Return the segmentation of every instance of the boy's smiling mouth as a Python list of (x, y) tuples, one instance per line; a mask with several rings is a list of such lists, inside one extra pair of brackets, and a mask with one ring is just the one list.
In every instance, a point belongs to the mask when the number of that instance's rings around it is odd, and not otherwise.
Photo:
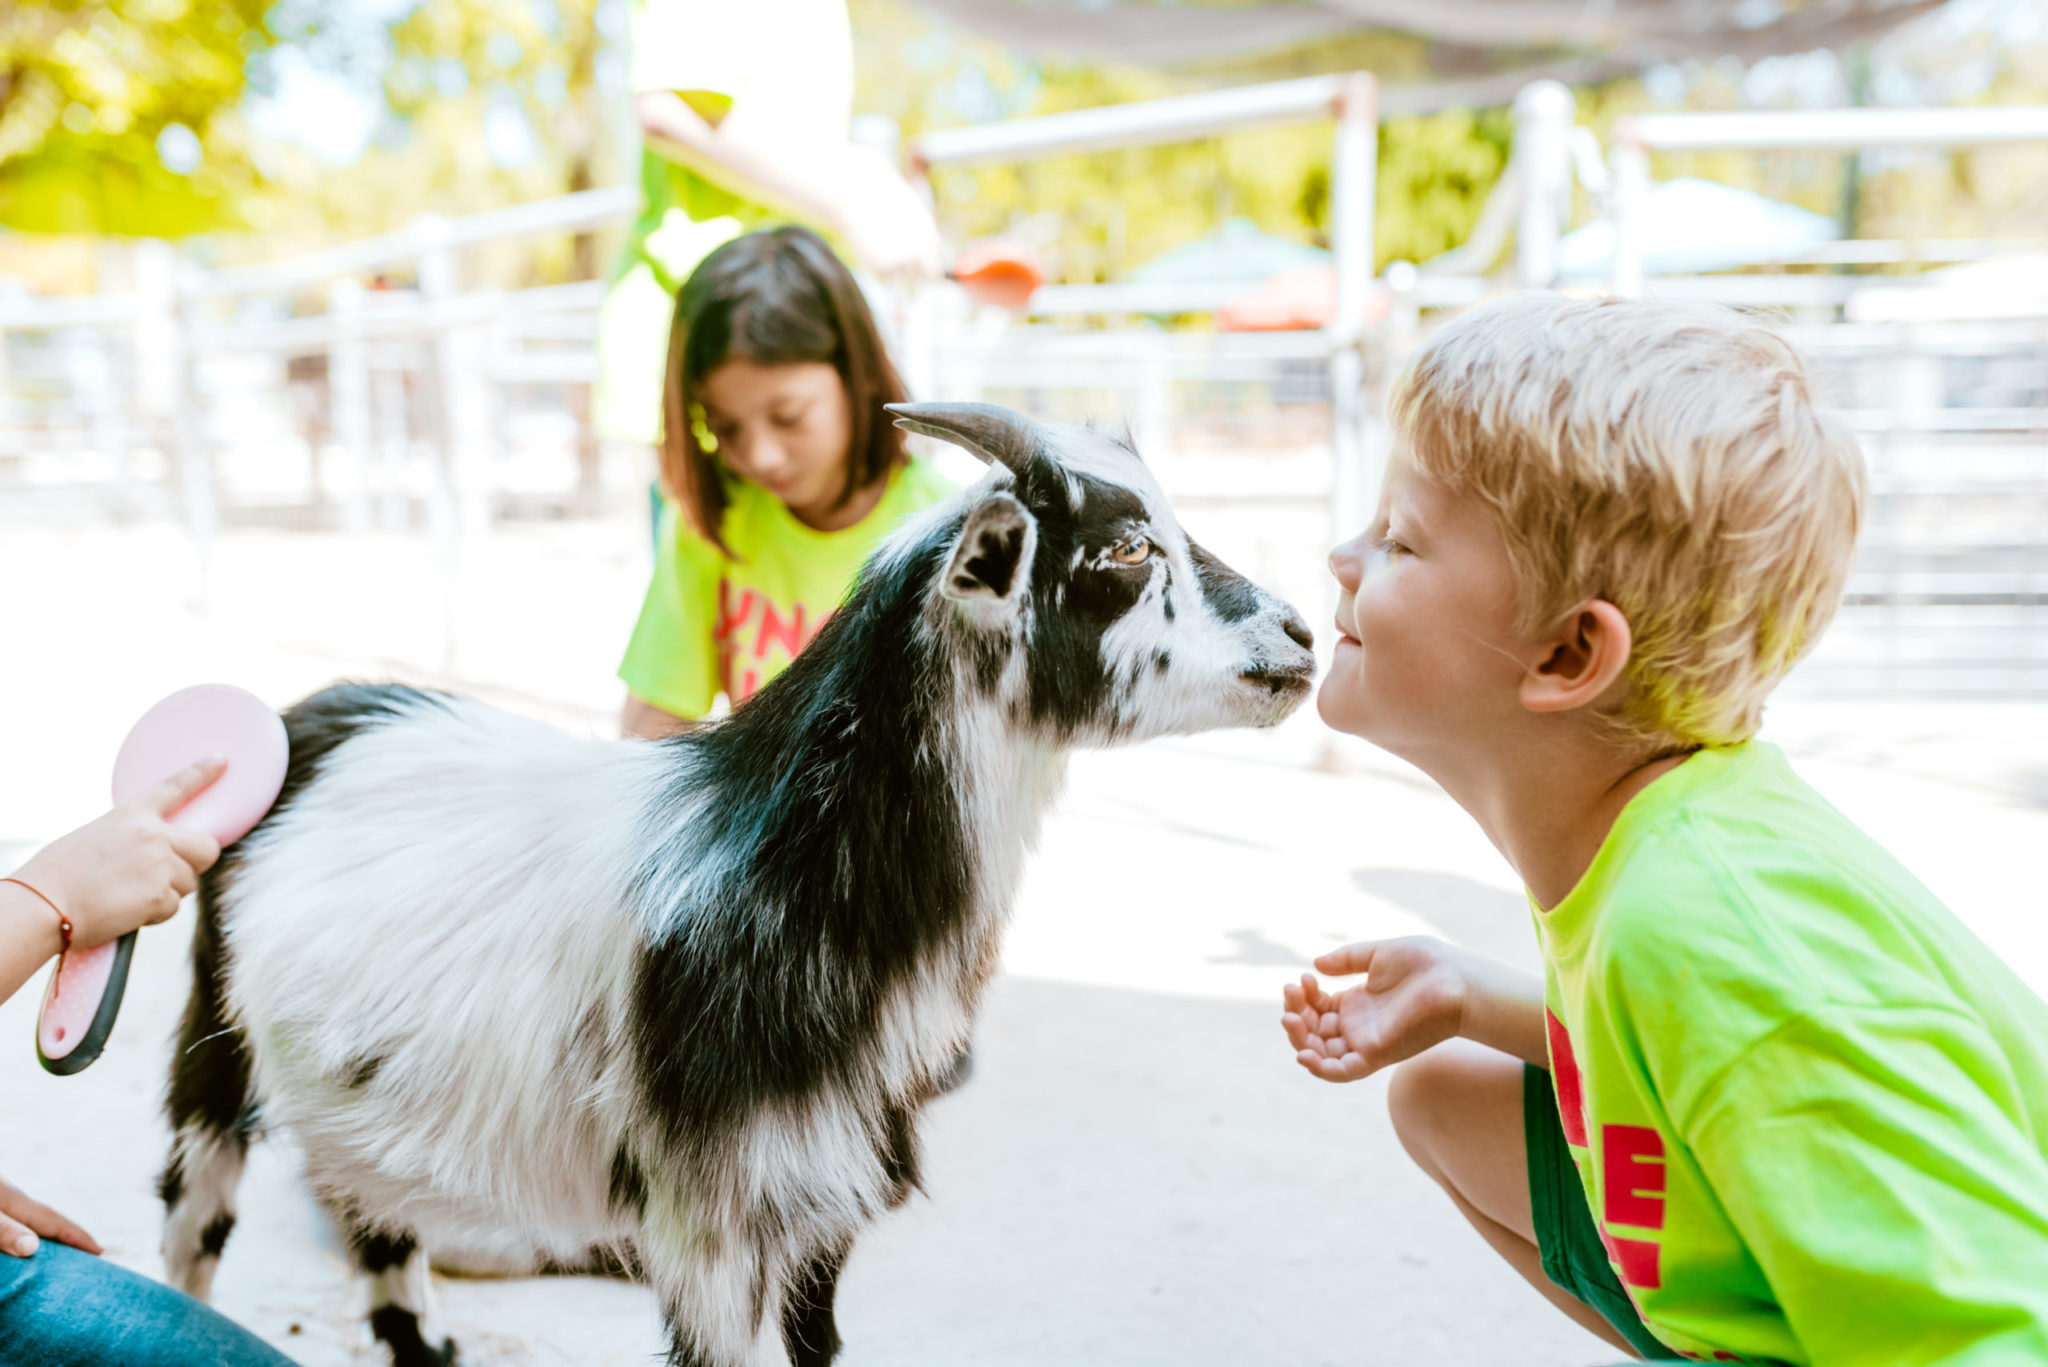
[(1360, 642), (1355, 630), (1345, 619), (1345, 615), (1341, 606), (1333, 619), (1333, 623), (1337, 639), (1335, 644), (1340, 645), (1347, 643), (1357, 646)]

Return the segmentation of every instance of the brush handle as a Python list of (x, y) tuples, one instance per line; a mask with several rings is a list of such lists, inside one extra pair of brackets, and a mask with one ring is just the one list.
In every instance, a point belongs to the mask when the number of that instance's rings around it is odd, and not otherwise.
[(112, 1030), (122, 999), (139, 931), (131, 931), (115, 940), (88, 948), (69, 950), (50, 976), (38, 1021), (37, 1056), (44, 1070), (62, 1077), (80, 1072), (98, 1058)]

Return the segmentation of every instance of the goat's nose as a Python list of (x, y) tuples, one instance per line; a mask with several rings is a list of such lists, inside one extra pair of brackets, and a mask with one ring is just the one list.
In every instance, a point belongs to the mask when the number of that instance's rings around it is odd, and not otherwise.
[(1305, 649), (1313, 650), (1314, 638), (1309, 627), (1298, 613), (1290, 611), (1283, 623), (1283, 631), (1292, 640)]

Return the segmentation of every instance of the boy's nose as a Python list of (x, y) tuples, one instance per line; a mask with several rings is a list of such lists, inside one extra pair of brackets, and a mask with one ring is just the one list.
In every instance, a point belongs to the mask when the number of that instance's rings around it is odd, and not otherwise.
[(1355, 592), (1362, 581), (1362, 548), (1364, 537), (1360, 536), (1340, 544), (1331, 551), (1328, 558), (1329, 569), (1338, 582), (1341, 588), (1348, 592)]

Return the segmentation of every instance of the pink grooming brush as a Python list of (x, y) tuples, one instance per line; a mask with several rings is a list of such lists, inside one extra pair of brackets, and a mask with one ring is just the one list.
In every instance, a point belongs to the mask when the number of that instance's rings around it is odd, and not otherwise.
[[(288, 756), (287, 732), (278, 714), (254, 695), (230, 685), (204, 684), (177, 691), (150, 708), (131, 729), (114, 761), (112, 800), (122, 803), (207, 755), (224, 755), (229, 763), (217, 780), (168, 817), (172, 822), (207, 833), (225, 848), (253, 828), (275, 801), (285, 778)], [(45, 1070), (61, 1076), (80, 1072), (100, 1056), (118, 1014), (137, 937), (133, 931), (112, 942), (68, 952), (52, 972), (38, 1019), (38, 1058)]]

